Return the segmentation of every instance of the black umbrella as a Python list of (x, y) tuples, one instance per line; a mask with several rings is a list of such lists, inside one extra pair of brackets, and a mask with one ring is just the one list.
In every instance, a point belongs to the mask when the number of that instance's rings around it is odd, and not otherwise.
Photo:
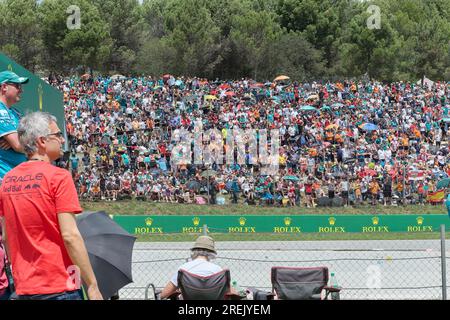
[(84, 213), (77, 216), (77, 225), (84, 240), (88, 252), (89, 258), (97, 280), (100, 292), (102, 293), (103, 298), (108, 299), (117, 293), (119, 289), (132, 282), (132, 256), (133, 248), (136, 237), (132, 236), (115, 222), (104, 212), (94, 212)]
[(356, 158), (348, 158), (350, 159), (346, 159), (344, 162), (344, 164), (351, 164), (355, 162), (356, 162)]

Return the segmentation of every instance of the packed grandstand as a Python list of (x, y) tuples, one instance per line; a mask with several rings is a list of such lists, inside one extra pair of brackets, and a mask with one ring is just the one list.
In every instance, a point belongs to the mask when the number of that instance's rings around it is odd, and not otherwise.
[[(47, 80), (64, 93), (67, 132), (71, 148), (70, 156), (64, 164), (70, 169), (82, 198), (113, 200), (129, 198), (176, 203), (245, 203), (251, 205), (297, 206), (379, 204), (387, 205), (437, 203), (444, 201), (444, 192), (437, 184), (450, 176), (448, 135), (450, 119), (450, 83), (418, 82), (383, 83), (372, 81), (355, 81), (298, 83), (283, 76), (276, 81), (258, 82), (248, 79), (225, 81), (167, 76), (158, 77), (92, 76), (87, 74), (81, 77), (63, 78), (52, 76)], [(177, 142), (174, 133), (182, 129), (192, 133), (195, 129), (195, 123), (201, 123), (203, 130), (213, 129), (221, 135), (203, 143), (208, 144), (221, 139), (224, 143), (233, 130), (278, 131), (280, 139), (280, 147), (277, 154), (278, 170), (270, 174), (263, 172), (261, 162), (252, 161), (248, 143), (245, 148), (245, 161), (199, 163), (192, 161), (173, 161)]]

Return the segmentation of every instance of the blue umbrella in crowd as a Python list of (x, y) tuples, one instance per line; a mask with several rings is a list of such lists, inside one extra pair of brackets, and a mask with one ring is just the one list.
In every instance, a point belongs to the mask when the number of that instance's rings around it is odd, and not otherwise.
[(300, 109), (302, 111), (317, 111), (317, 109), (315, 107), (307, 105), (303, 105), (305, 106), (301, 106)]
[(266, 200), (272, 200), (273, 198), (273, 197), (269, 192), (265, 192), (265, 193), (261, 198), (261, 199)]
[(298, 177), (290, 175), (286, 176), (283, 177), (284, 180), (295, 181), (299, 181), (300, 179)]
[(432, 173), (435, 179), (444, 179), (448, 178), (448, 176), (446, 172), (440, 170), (436, 171), (433, 170)]
[(359, 126), (362, 130), (368, 131), (372, 131), (377, 130), (380, 128), (376, 125), (371, 123), (364, 123)]
[(271, 98), (275, 103), (279, 104), (281, 99), (279, 96), (274, 96)]
[(448, 178), (440, 180), (437, 184), (436, 187), (437, 191), (438, 190), (449, 187), (450, 185), (450, 179)]

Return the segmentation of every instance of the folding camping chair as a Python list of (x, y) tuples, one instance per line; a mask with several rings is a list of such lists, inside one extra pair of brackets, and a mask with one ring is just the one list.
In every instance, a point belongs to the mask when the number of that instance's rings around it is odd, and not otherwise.
[[(177, 279), (179, 291), (167, 299), (174, 300), (182, 299), (185, 300), (237, 300), (243, 298), (241, 297), (230, 293), (230, 282), (231, 280), (230, 271), (226, 269), (208, 276), (201, 276), (190, 273), (187, 270), (179, 269)], [(154, 293), (154, 300), (160, 300), (160, 295), (161, 291), (156, 290), (154, 285), (151, 282), (146, 289), (145, 297), (148, 299), (148, 291), (151, 286)]]
[(178, 286), (181, 292), (181, 294), (184, 300), (224, 300), (228, 299), (228, 294), (230, 290), (230, 271), (226, 269), (209, 276), (201, 276), (193, 274), (181, 269), (178, 272)]
[(322, 300), (322, 291), (325, 290), (324, 300), (328, 299), (329, 293), (339, 293), (342, 288), (331, 287), (327, 286), (329, 278), (328, 273), (328, 267), (323, 267), (301, 268), (299, 267), (272, 267), (271, 272), (272, 291), (281, 300)]

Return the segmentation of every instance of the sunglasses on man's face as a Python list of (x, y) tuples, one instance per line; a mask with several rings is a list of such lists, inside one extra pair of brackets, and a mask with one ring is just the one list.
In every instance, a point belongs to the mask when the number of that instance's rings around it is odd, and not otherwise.
[(61, 131), (57, 131), (59, 132), (49, 134), (46, 136), (54, 136), (59, 139), (61, 139), (63, 137), (63, 133)]

